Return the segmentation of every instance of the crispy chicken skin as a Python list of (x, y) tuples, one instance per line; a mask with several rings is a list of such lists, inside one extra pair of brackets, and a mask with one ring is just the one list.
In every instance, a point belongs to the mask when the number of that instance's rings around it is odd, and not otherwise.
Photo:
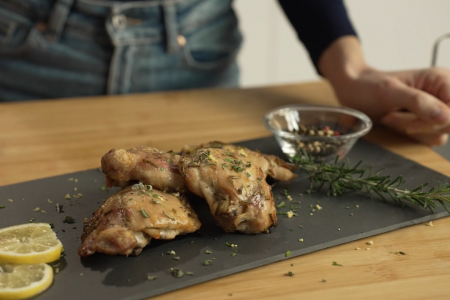
[(142, 146), (140, 147), (134, 147), (128, 150), (120, 149), (112, 149), (102, 157), (101, 162), (102, 170), (106, 178), (106, 185), (110, 187), (113, 186), (118, 186), (122, 187), (128, 185), (132, 182), (141, 182), (145, 184), (150, 184), (156, 189), (163, 191), (170, 191), (184, 192), (185, 188), (183, 180), (178, 169), (178, 163), (180, 156), (171, 152), (164, 152), (152, 147)]
[(231, 144), (226, 144), (219, 141), (213, 141), (208, 143), (197, 146), (186, 146), (182, 149), (181, 154), (188, 154), (200, 148), (218, 148), (223, 149), (232, 154), (238, 157), (252, 161), (253, 165), (259, 166), (263, 170), (264, 174), (281, 181), (289, 181), (298, 176), (291, 171), (295, 169), (295, 167), (287, 163), (280, 158), (274, 155), (263, 154), (257, 151), (254, 151), (244, 147)]
[(96, 210), (91, 218), (84, 221), (84, 231), (82, 237), (82, 244), (78, 250), (80, 256), (85, 257), (99, 252), (113, 255), (117, 254), (126, 255), (138, 255), (142, 250), (152, 239), (172, 239), (181, 234), (192, 233), (199, 229), (201, 224), (196, 214), (184, 197), (176, 194), (170, 194), (155, 190), (150, 186), (141, 183), (126, 187), (112, 196), (100, 207)]
[(249, 234), (265, 232), (270, 228), (276, 225), (277, 219), (273, 196), (270, 187), (265, 180), (265, 175), (261, 168), (245, 157), (235, 155), (223, 149), (217, 148), (201, 148), (182, 156), (180, 163), (180, 170), (186, 185), (191, 192), (201, 197), (205, 198), (216, 221), (226, 232), (239, 232)]

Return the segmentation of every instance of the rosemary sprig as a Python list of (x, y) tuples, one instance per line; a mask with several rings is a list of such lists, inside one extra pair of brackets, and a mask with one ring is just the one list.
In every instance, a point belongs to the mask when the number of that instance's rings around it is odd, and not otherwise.
[(302, 154), (293, 157), (293, 161), (297, 166), (299, 170), (303, 170), (309, 175), (310, 181), (310, 189), (313, 189), (314, 185), (318, 185), (317, 189), (319, 190), (324, 186), (328, 186), (328, 195), (339, 195), (349, 191), (363, 191), (369, 194), (374, 193), (387, 202), (389, 198), (397, 204), (403, 205), (408, 202), (429, 210), (433, 212), (440, 203), (450, 215), (450, 208), (446, 205), (450, 203), (450, 185), (447, 183), (443, 184), (439, 183), (434, 187), (425, 192), (424, 189), (429, 183), (425, 183), (411, 190), (400, 188), (406, 182), (401, 175), (393, 179), (388, 175), (380, 175), (384, 169), (374, 172), (373, 165), (367, 175), (368, 170), (360, 167), (361, 161), (351, 168), (349, 159), (339, 164), (337, 156), (334, 163), (329, 164), (314, 158), (307, 153), (302, 148)]

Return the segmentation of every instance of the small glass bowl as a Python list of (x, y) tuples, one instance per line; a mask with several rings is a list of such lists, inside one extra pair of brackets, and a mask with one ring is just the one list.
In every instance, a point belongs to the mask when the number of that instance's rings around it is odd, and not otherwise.
[(360, 111), (344, 107), (325, 106), (302, 104), (298, 104), (280, 107), (271, 111), (265, 115), (263, 122), (266, 128), (272, 132), (285, 155), (291, 160), (296, 155), (302, 155), (302, 148), (310, 155), (329, 162), (335, 160), (337, 155), (339, 160), (344, 158), (358, 139), (368, 133), (372, 127), (372, 123), (369, 117)]

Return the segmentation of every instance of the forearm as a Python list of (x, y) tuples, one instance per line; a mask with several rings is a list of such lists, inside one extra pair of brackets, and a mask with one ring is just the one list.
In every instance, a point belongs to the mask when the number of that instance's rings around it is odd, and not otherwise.
[[(322, 54), (318, 61), (318, 66), (319, 70), (324, 77), (328, 79), (335, 89), (345, 86), (354, 79), (360, 76), (362, 73), (371, 69), (367, 64), (365, 60), (363, 51), (361, 47), (360, 42), (356, 36), (344, 36), (334, 41)], [(345, 91), (338, 90), (337, 93), (344, 93)]]

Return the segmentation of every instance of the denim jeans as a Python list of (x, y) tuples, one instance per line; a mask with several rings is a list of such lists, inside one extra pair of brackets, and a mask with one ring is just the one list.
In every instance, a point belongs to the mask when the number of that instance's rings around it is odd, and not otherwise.
[(232, 0), (157, 0), (135, 1), (85, 0), (0, 0), (0, 101), (13, 101), (111, 94), (120, 94), (208, 87), (229, 87), (238, 85), (239, 73), (236, 57), (242, 41), (237, 19), (232, 7)]

